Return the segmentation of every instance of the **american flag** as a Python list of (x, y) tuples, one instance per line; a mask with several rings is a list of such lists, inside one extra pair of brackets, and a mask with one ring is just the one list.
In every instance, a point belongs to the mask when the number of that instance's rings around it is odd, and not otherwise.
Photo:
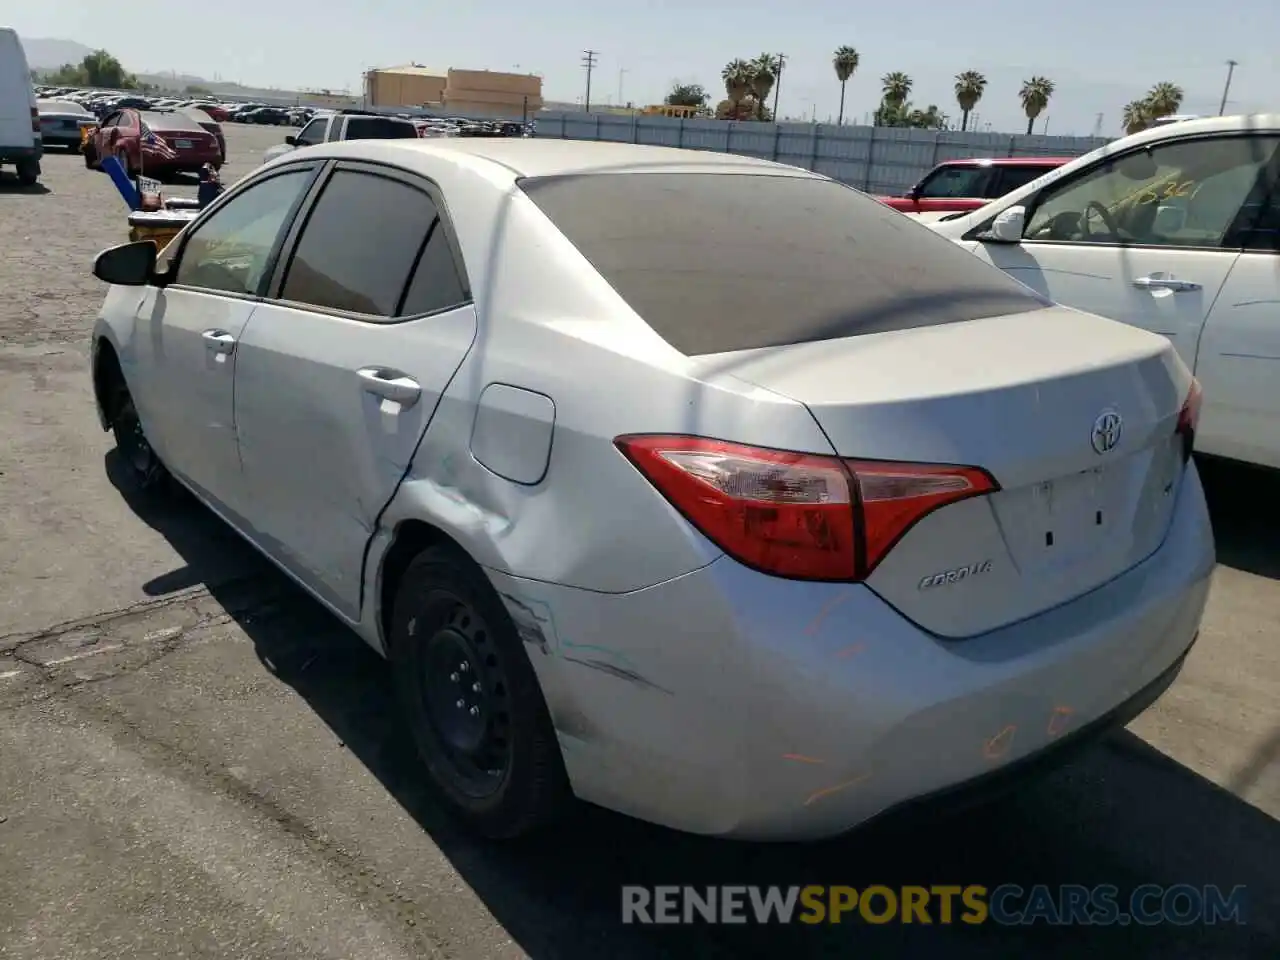
[(156, 154), (162, 158), (171, 160), (177, 158), (177, 153), (166, 143), (162, 140), (150, 129), (146, 129), (142, 136), (142, 142), (144, 146), (148, 147)]

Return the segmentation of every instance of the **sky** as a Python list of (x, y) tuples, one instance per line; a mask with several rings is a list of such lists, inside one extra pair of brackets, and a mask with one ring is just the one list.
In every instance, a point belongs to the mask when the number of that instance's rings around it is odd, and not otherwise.
[(642, 0), (618, 5), (572, 0), (481, 0), (433, 4), (415, 0), (363, 0), (357, 5), (281, 0), (220, 0), (179, 18), (172, 3), (153, 0), (56, 0), (17, 5), (4, 16), (21, 36), (72, 40), (111, 51), (133, 72), (176, 72), (267, 87), (359, 90), (365, 69), (406, 63), (541, 74), (545, 99), (573, 102), (584, 96), (583, 50), (597, 50), (592, 102), (658, 104), (674, 82), (701, 83), (716, 101), (723, 97), (720, 69), (735, 57), (751, 58), (765, 51), (786, 54), (778, 109), (781, 116), (834, 121), (841, 92), (831, 63), (836, 46), (854, 46), (862, 64), (847, 86), (846, 121), (863, 122), (877, 106), (881, 75), (902, 70), (914, 79), (912, 102), (958, 116), (953, 90), (955, 74), (972, 68), (987, 76), (987, 92), (975, 111), (977, 128), (1006, 131), (1026, 129), (1017, 94), (1022, 81), (1037, 73), (1053, 80), (1057, 89), (1035, 132), (1090, 135), (1101, 113), (1103, 136), (1119, 135), (1121, 108), (1158, 82), (1173, 81), (1187, 92), (1182, 113), (1217, 114), (1230, 59), (1237, 60), (1227, 113), (1280, 110), (1274, 94), (1280, 87), (1280, 1), (1232, 0), (1219, 6), (1199, 0), (1090, 0), (1034, 2), (1019, 0), (861, 4), (830, 0), (789, 3), (779, 0)]

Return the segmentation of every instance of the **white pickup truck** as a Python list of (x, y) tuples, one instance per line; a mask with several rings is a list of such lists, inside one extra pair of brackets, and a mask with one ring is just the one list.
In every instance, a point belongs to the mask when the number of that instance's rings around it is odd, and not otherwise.
[(313, 117), (297, 134), (286, 137), (284, 143), (268, 149), (264, 155), (264, 164), (298, 148), (329, 142), (359, 139), (388, 139), (419, 138), (418, 127), (407, 119), (371, 114), (336, 112)]
[(1280, 114), (1180, 120), (1117, 141), (1073, 161), (968, 214), (927, 225), (1056, 302), (1167, 336), (1202, 384), (1204, 408), (1196, 438), (1196, 451), (1280, 469)]

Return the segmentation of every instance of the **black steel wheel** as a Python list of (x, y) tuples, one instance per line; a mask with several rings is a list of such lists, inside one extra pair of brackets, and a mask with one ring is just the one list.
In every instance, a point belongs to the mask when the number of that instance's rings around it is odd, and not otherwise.
[(475, 832), (494, 838), (512, 838), (528, 833), (558, 816), (571, 797), (558, 744), (538, 681), (510, 617), (484, 575), (464, 554), (453, 548), (431, 548), (416, 558), (403, 575), (396, 595), (392, 621), (391, 654), (401, 701), (430, 780), (453, 813)]
[(121, 387), (121, 394), (117, 400), (111, 426), (118, 453), (130, 477), (138, 488), (144, 490), (153, 490), (166, 486), (168, 481), (168, 473), (147, 438), (133, 400), (126, 390)]

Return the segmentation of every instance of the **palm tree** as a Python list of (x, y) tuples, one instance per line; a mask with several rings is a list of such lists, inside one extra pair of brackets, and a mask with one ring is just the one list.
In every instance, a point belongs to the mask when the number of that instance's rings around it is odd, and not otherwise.
[(913, 83), (912, 79), (906, 74), (900, 71), (893, 71), (882, 77), (882, 95), (885, 103), (895, 107), (901, 106), (909, 97)]
[(753, 74), (752, 65), (743, 59), (739, 58), (728, 63), (722, 70), (722, 76), (725, 86), (727, 98), (733, 106), (736, 115), (737, 107), (751, 94)]
[(769, 53), (764, 53), (751, 62), (751, 89), (757, 101), (757, 118), (763, 121), (765, 105), (768, 96), (775, 84), (780, 67), (777, 56)]
[(982, 97), (987, 83), (986, 79), (980, 72), (969, 70), (958, 74), (955, 78), (955, 96), (962, 112), (961, 132), (967, 130), (968, 120), (971, 112)]
[(841, 125), (843, 121), (843, 114), (845, 103), (846, 84), (856, 71), (860, 62), (860, 56), (855, 48), (845, 45), (837, 48), (834, 54), (833, 65), (841, 87), (840, 104), (837, 125)]
[(1184, 98), (1184, 92), (1182, 88), (1172, 82), (1159, 82), (1151, 88), (1145, 100), (1148, 109), (1150, 120), (1174, 114), (1179, 110)]
[(1024, 81), (1019, 94), (1024, 111), (1028, 119), (1027, 135), (1032, 134), (1035, 121), (1047, 105), (1055, 89), (1054, 81), (1042, 76), (1033, 76), (1030, 80)]
[(1133, 134), (1139, 132), (1148, 126), (1151, 118), (1149, 114), (1150, 107), (1148, 101), (1138, 100), (1126, 104), (1122, 112), (1122, 124), (1126, 134)]

